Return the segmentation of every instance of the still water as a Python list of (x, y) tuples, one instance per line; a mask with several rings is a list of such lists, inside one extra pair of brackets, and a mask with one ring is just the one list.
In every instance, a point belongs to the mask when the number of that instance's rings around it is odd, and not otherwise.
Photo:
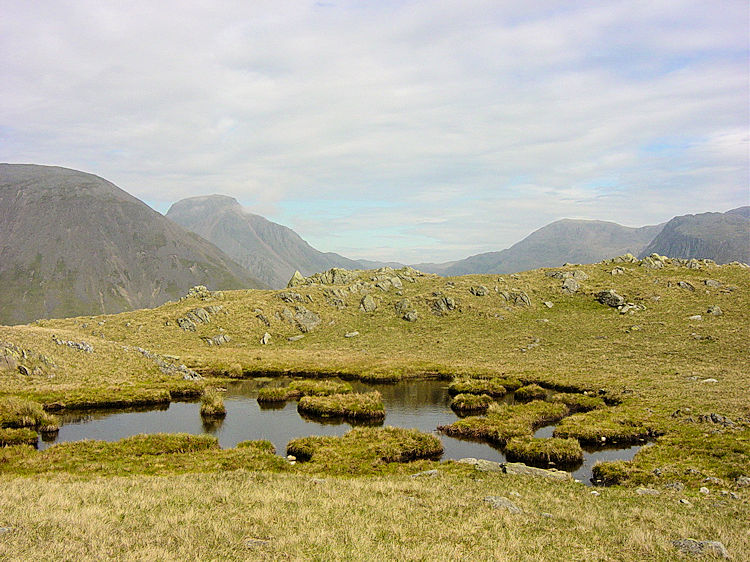
[[(225, 397), (226, 419), (204, 423), (199, 412), (200, 403), (194, 402), (174, 402), (168, 405), (137, 410), (111, 410), (84, 413), (64, 413), (60, 415), (62, 423), (59, 433), (49, 440), (40, 441), (39, 448), (44, 449), (55, 443), (88, 439), (111, 441), (138, 434), (162, 432), (169, 433), (211, 434), (218, 438), (221, 447), (229, 448), (244, 440), (265, 439), (271, 441), (279, 454), (284, 454), (289, 440), (310, 435), (342, 435), (353, 427), (350, 423), (338, 420), (330, 421), (307, 419), (299, 416), (295, 400), (276, 407), (261, 407), (256, 400), (258, 389), (264, 386), (286, 386), (292, 378), (261, 379), (227, 383)], [(436, 426), (453, 423), (459, 418), (450, 408), (450, 397), (447, 391), (448, 381), (424, 380), (377, 386), (357, 382), (351, 383), (355, 391), (362, 392), (377, 390), (382, 394), (386, 412), (385, 425), (417, 429), (435, 434)], [(444, 448), (443, 460), (472, 457), (501, 462), (506, 461), (502, 451), (487, 444), (459, 439), (439, 434)], [(588, 485), (593, 465), (600, 460), (631, 460), (641, 446), (622, 449), (606, 449), (587, 452), (582, 466), (571, 473), (575, 477)], [(549, 426), (536, 431), (536, 437), (550, 437), (555, 426)], [(513, 395), (509, 394), (501, 400), (513, 404)]]

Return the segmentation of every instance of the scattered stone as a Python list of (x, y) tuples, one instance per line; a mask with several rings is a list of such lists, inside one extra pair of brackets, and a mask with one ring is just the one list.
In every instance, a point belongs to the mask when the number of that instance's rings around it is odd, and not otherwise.
[(293, 455), (287, 455), (287, 457), (286, 457), (288, 461), (295, 461), (297, 460), (295, 456)]
[(692, 506), (692, 503), (688, 500), (684, 498), (682, 498), (677, 502), (683, 505), (690, 506)]
[(709, 495), (710, 494), (710, 490), (706, 487), (701, 487), (699, 490), (700, 493), (705, 495)]
[(750, 487), (750, 477), (746, 476), (738, 476), (735, 480), (735, 485), (736, 483), (737, 487), (744, 488)]
[(360, 335), (358, 331), (351, 331), (353, 332), (348, 332), (343, 336), (346, 338), (351, 338), (356, 337)]
[(411, 311), (407, 311), (401, 318), (409, 322), (413, 322), (417, 321), (418, 317), (418, 313), (416, 311), (412, 310)]
[(267, 332), (266, 331), (259, 342), (263, 345), (267, 345), (271, 343), (271, 335)]
[(287, 338), (287, 341), (293, 342), (298, 341), (304, 338), (305, 337), (303, 334), (299, 334), (299, 335), (292, 336)]
[(10, 527), (0, 527), (0, 534), (4, 534), (9, 533), (14, 531), (14, 528)]
[(722, 283), (719, 281), (711, 279), (706, 279), (708, 280), (704, 280), (704, 284), (709, 287), (714, 288), (718, 288), (722, 286)]
[(551, 513), (545, 512), (541, 512), (540, 515), (541, 517), (548, 518), (553, 518), (553, 516)]
[(395, 309), (397, 315), (402, 315), (406, 313), (412, 306), (410, 300), (405, 298), (400, 300), (394, 305)]
[(17, 369), (21, 375), (27, 376), (31, 376), (31, 372), (26, 366), (22, 365), (18, 365)]
[(719, 424), (728, 427), (735, 427), (735, 422), (726, 416), (721, 415), (716, 413), (709, 413), (711, 414), (702, 415), (698, 416), (698, 422), (703, 423), (708, 423)]
[(470, 289), (470, 293), (474, 295), (479, 297), (488, 295), (489, 291), (486, 286), (480, 285), (481, 286), (471, 287)]
[(516, 306), (531, 306), (531, 302), (529, 296), (525, 292), (521, 291), (517, 291), (510, 294), (513, 302)]
[(295, 308), (294, 320), (301, 332), (308, 333), (321, 323), (321, 318), (315, 313), (300, 305)]
[(590, 493), (591, 495), (596, 496), (600, 496), (600, 492), (599, 492), (596, 490), (592, 490)]
[(52, 338), (54, 342), (58, 345), (63, 345), (81, 351), (88, 353), (93, 353), (94, 349), (92, 345), (84, 341), (78, 342), (66, 340), (62, 340), (53, 335)]
[(679, 281), (677, 284), (679, 287), (690, 291), (693, 292), (695, 291), (695, 288), (691, 283), (683, 281)]
[(0, 356), (0, 369), (6, 369), (14, 371), (18, 368), (18, 364), (17, 360), (13, 357), (8, 355), (9, 356)]
[(435, 469), (431, 469), (433, 470), (428, 470), (416, 473), (411, 475), (411, 478), (429, 477), (433, 477), (437, 476), (439, 470)]
[(548, 301), (546, 301), (543, 303), (545, 307), (550, 308), (552, 308), (554, 306), (552, 302)]
[(595, 295), (596, 299), (601, 303), (614, 308), (618, 307), (625, 304), (625, 299), (620, 295), (613, 290), (609, 290), (600, 292)]
[(283, 292), (278, 295), (281, 300), (288, 303), (298, 302), (302, 302), (304, 298), (300, 294), (295, 292), (287, 291), (288, 292)]
[(228, 343), (232, 339), (226, 334), (221, 333), (213, 337), (202, 337), (201, 339), (210, 346), (219, 346), (225, 343)]
[(271, 541), (267, 539), (254, 538), (250, 538), (244, 540), (246, 548), (255, 548), (264, 546), (269, 545)]
[(502, 496), (488, 496), (483, 499), (483, 501), (489, 503), (493, 509), (497, 509), (506, 510), (513, 514), (519, 514), (523, 513), (523, 510), (517, 506), (511, 501), (507, 498)]
[(719, 381), (717, 379), (713, 378), (707, 378), (700, 381), (703, 383), (718, 383)]
[(723, 483), (722, 480), (716, 477), (706, 477), (703, 481), (704, 483), (708, 483), (720, 486), (724, 484)]
[(729, 558), (729, 554), (724, 545), (719, 541), (701, 541), (689, 538), (683, 539), (673, 540), (672, 544), (683, 553), (697, 556), (710, 555), (722, 558)]
[(702, 316), (700, 315), (693, 315), (689, 317), (689, 320), (694, 321), (700, 321), (702, 320)]
[(665, 485), (665, 488), (679, 492), (683, 491), (685, 487), (684, 483), (677, 481), (676, 482), (672, 482)]
[(514, 463), (506, 462), (501, 465), (504, 473), (511, 474), (517, 474), (547, 478), (555, 480), (568, 481), (572, 480), (572, 476), (569, 472), (561, 471), (554, 469), (545, 469), (528, 466), (522, 463)]
[(456, 306), (456, 301), (451, 297), (443, 296), (431, 302), (431, 309), (434, 314), (438, 316), (442, 316), (446, 314), (450, 311), (455, 310)]
[(660, 491), (655, 489), (649, 488), (639, 488), (636, 490), (636, 494), (641, 495), (657, 496), (660, 495)]
[(618, 267), (613, 268), (610, 272), (611, 275), (620, 275), (625, 273), (625, 270), (621, 267), (618, 266)]
[(573, 277), (565, 279), (562, 285), (562, 290), (567, 293), (570, 294), (576, 293), (580, 289), (580, 285)]
[(463, 458), (456, 461), (463, 464), (469, 464), (473, 465), (477, 471), (484, 472), (490, 472), (503, 471), (503, 466), (499, 463), (483, 459), (469, 458)]
[(270, 327), (270, 321), (262, 314), (257, 314), (256, 317), (259, 320), (267, 327)]
[(377, 303), (371, 295), (367, 294), (361, 299), (359, 309), (364, 312), (368, 313), (373, 312), (377, 309)]
[(717, 305), (712, 305), (707, 309), (707, 313), (716, 316), (721, 316), (723, 313), (722, 309)]

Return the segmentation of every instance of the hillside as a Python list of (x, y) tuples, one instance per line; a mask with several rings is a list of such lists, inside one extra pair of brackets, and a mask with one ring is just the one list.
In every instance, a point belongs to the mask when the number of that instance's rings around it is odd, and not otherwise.
[(640, 254), (644, 256), (654, 253), (682, 258), (712, 259), (718, 263), (728, 263), (732, 261), (750, 262), (750, 206), (745, 206), (722, 213), (707, 213), (679, 216), (669, 221), (662, 230)]
[(263, 286), (212, 244), (178, 226), (110, 182), (94, 175), (65, 168), (33, 165), (0, 164), (0, 287), (0, 324), (27, 322), (37, 318), (109, 313), (132, 309), (156, 306), (184, 294), (192, 286), (205, 285), (213, 289), (231, 289)]
[(331, 252), (326, 253), (316, 250), (291, 229), (268, 220), (262, 216), (245, 212), (236, 199), (221, 195), (211, 195), (184, 199), (172, 205), (166, 216), (183, 227), (209, 240), (250, 271), (252, 275), (272, 288), (283, 288), (297, 269), (305, 276), (323, 271), (332, 267), (355, 268), (363, 267), (360, 263)]
[(464, 259), (443, 264), (414, 264), (417, 269), (449, 276), (456, 275), (487, 273), (495, 273), (499, 274), (516, 272), (543, 267), (553, 267), (567, 263), (588, 263), (627, 253), (639, 254), (661, 229), (663, 225), (647, 226), (636, 228), (625, 227), (611, 222), (584, 220), (563, 219), (552, 223), (534, 232), (509, 248), (501, 251), (478, 254)]

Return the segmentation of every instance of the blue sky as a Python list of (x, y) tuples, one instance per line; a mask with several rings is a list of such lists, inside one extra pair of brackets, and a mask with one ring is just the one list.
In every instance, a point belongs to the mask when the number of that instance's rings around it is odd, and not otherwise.
[(291, 227), (315, 247), (349, 256), (410, 262), (450, 260), (508, 247), (542, 225), (563, 217), (610, 220), (631, 226), (659, 223), (679, 214), (725, 210), (749, 203), (748, 5), (746, 1), (699, 2), (687, 1), (516, 2), (490, 1), (354, 2), (132, 2), (121, 5), (96, 1), (0, 2), (0, 161), (61, 165), (99, 174), (163, 212), (180, 198), (216, 192), (238, 198), (249, 210)]

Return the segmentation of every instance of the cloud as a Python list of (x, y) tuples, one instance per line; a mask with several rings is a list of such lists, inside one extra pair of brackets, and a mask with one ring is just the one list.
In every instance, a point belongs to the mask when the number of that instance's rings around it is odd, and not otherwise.
[(741, 1), (725, 1), (719, 11), (711, 3), (674, 0), (669, 2), (611, 1), (582, 5), (565, 2), (213, 2), (134, 2), (125, 7), (90, 1), (45, 3), (0, 1), (0, 160), (63, 165), (96, 173), (161, 208), (183, 197), (212, 193), (230, 194), (259, 213), (290, 226), (317, 248), (353, 256), (414, 261), (443, 261), (507, 247), (535, 229), (564, 216), (613, 220), (630, 226), (661, 222), (679, 213), (721, 210), (748, 203), (748, 5)]

